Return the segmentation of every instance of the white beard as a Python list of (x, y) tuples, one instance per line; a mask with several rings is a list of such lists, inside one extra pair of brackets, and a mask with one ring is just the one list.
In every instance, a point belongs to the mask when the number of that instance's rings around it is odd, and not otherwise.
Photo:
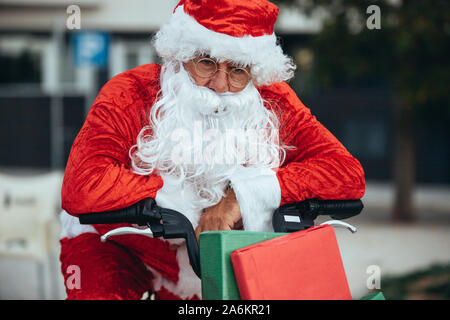
[(189, 185), (195, 195), (192, 205), (197, 208), (207, 208), (219, 202), (222, 198), (230, 177), (239, 167), (278, 168), (284, 157), (284, 149), (278, 143), (278, 121), (275, 115), (264, 107), (264, 101), (251, 81), (242, 91), (235, 93), (217, 93), (210, 89), (196, 85), (180, 62), (173, 61), (164, 64), (161, 75), (161, 89), (159, 98), (152, 108), (150, 116), (150, 125), (143, 128), (137, 138), (137, 144), (130, 149), (130, 153), (132, 168), (135, 173), (143, 175), (154, 173), (176, 177), (181, 186)]

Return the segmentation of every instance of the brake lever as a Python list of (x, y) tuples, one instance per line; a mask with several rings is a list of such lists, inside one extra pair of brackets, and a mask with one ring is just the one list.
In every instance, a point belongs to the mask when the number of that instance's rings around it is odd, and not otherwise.
[(142, 226), (146, 226), (149, 228), (142, 229), (131, 227), (122, 227), (111, 230), (100, 237), (102, 242), (106, 241), (109, 237), (114, 236), (131, 234), (135, 234), (142, 235), (153, 238), (160, 237), (164, 237), (164, 228), (161, 213), (161, 208), (156, 205), (156, 200), (149, 198), (144, 201), (140, 203), (140, 207), (138, 210), (139, 213), (135, 216), (136, 218), (137, 225)]
[(143, 235), (149, 237), (154, 238), (154, 235), (150, 228), (142, 229), (140, 229), (132, 227), (121, 227), (119, 228), (113, 229), (101, 236), (101, 241), (104, 242), (110, 237), (113, 236), (130, 234), (134, 234)]

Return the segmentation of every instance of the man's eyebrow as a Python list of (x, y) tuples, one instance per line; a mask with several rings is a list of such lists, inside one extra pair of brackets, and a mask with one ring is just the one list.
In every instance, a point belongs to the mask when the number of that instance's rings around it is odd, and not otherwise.
[(246, 69), (250, 69), (250, 66), (242, 63), (232, 62), (229, 64), (234, 67), (244, 68)]
[[(243, 63), (239, 63), (234, 61), (229, 61), (229, 67), (236, 67), (250, 69), (251, 67), (252, 66)], [(210, 54), (204, 53), (203, 53), (199, 55), (199, 57), (212, 59), (217, 61), (216, 58), (211, 57)]]

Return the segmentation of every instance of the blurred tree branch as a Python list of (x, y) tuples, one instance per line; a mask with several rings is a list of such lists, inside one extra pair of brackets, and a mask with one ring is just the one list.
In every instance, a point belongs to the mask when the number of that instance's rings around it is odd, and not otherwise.
[[(277, 0), (277, 5), (290, 6), (310, 15), (319, 8), (327, 12), (327, 18), (324, 22), (323, 29), (312, 39), (312, 48), (314, 52), (314, 79), (321, 88), (346, 86), (364, 83), (369, 85), (379, 83), (387, 84), (395, 96), (394, 101), (394, 159), (393, 170), (396, 187), (396, 193), (393, 216), (395, 220), (405, 221), (414, 219), (412, 197), (415, 175), (415, 154), (414, 131), (420, 123), (450, 120), (450, 101), (449, 97), (450, 67), (448, 60), (450, 56), (450, 1), (438, 0), (432, 2), (424, 0), (412, 0), (408, 1), (394, 0), (365, 1), (361, 0)], [(381, 13), (381, 29), (367, 29), (366, 22), (368, 17), (367, 8), (371, 5), (378, 5)]]

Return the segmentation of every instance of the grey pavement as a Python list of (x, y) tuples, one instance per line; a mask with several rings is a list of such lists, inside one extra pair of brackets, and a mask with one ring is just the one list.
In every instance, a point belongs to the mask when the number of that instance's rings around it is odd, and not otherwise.
[(417, 224), (411, 225), (387, 225), (383, 223), (363, 223), (354, 223), (358, 230), (354, 235), (344, 229), (336, 229), (336, 235), (340, 249), (345, 270), (353, 298), (358, 299), (368, 292), (367, 283), (373, 273), (373, 265), (380, 271), (380, 289), (383, 290), (383, 276), (388, 275), (392, 276), (426, 268), (432, 264), (450, 264), (450, 224), (430, 224), (421, 225)]

